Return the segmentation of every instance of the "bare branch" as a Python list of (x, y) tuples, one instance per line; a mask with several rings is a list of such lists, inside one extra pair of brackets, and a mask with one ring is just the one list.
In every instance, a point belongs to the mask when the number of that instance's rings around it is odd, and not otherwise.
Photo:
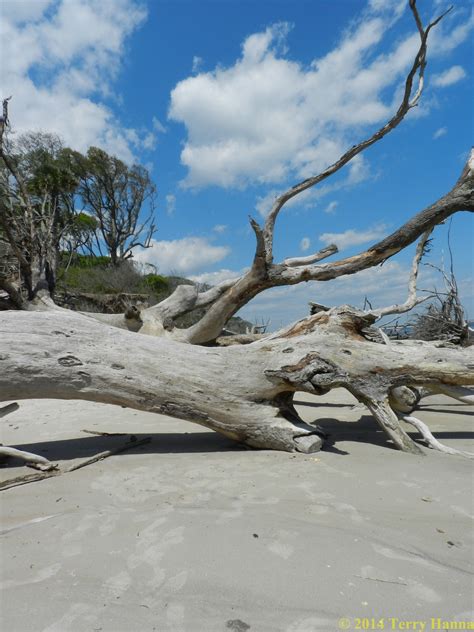
[(434, 228), (431, 228), (423, 234), (418, 243), (412, 265), (409, 282), (407, 300), (402, 304), (396, 304), (377, 309), (374, 309), (367, 312), (379, 319), (387, 315), (404, 313), (411, 310), (416, 306), (429, 299), (430, 295), (422, 297), (417, 297), (417, 281), (419, 269), (419, 265), (425, 250), (426, 245)]
[(282, 263), (282, 265), (290, 267), (295, 267), (312, 264), (322, 260), (338, 252), (337, 246), (333, 244), (330, 245), (311, 255), (305, 257), (295, 258), (291, 258), (285, 259)]
[(434, 203), (411, 218), (404, 224), (388, 236), (368, 249), (356, 255), (330, 263), (296, 268), (282, 268), (274, 265), (270, 270), (273, 277), (274, 285), (293, 284), (308, 280), (326, 281), (341, 276), (358, 272), (362, 270), (382, 263), (396, 254), (409, 245), (426, 231), (439, 224), (458, 211), (465, 211), (474, 212), (474, 151), (471, 151), (470, 157), (453, 189)]
[(260, 226), (252, 217), (249, 217), (250, 224), (255, 234), (256, 238), (256, 250), (253, 264), (251, 268), (258, 269), (265, 268), (266, 264), (266, 251), (264, 235)]
[(414, 426), (420, 433), (430, 448), (439, 451), (449, 454), (463, 456), (467, 458), (474, 458), (474, 454), (449, 447), (439, 441), (435, 438), (426, 424), (416, 417), (409, 415), (401, 416), (402, 420)]

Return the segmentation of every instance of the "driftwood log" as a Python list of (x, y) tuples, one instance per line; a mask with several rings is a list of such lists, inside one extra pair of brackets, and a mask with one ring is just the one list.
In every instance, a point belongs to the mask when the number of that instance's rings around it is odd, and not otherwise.
[(367, 340), (363, 332), (373, 321), (373, 317), (349, 307), (339, 307), (310, 317), (285, 330), (249, 345), (224, 348), (193, 346), (163, 338), (144, 336), (105, 325), (75, 313), (37, 312), (3, 312), (0, 323), (0, 392), (3, 400), (26, 398), (80, 399), (117, 405), (168, 415), (200, 424), (253, 447), (309, 453), (320, 449), (324, 439), (320, 429), (302, 422), (291, 402), (297, 390), (319, 395), (337, 387), (344, 387), (365, 404), (396, 446), (405, 451), (421, 454), (421, 449), (402, 429), (396, 411), (398, 398), (396, 388), (428, 386), (433, 393), (449, 386), (457, 393), (460, 386), (474, 384), (474, 349), (438, 348), (432, 344), (413, 341), (383, 345)]

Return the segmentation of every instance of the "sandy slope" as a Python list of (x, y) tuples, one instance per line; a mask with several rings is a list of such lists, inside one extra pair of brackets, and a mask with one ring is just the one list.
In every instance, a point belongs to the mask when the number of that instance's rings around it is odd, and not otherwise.
[[(81, 459), (125, 441), (123, 437), (98, 438), (80, 431), (86, 429), (153, 435), (153, 443), (69, 474), (3, 492), (0, 497), (2, 516), (2, 604), (4, 629), (13, 632), (89, 632), (202, 631), (301, 632), (337, 630), (339, 617), (349, 617), (352, 630), (358, 617), (384, 618), (384, 629), (401, 629), (391, 616), (406, 621), (426, 621), (426, 630), (432, 629), (430, 617), (465, 620), (472, 616), (472, 461), (431, 452), (427, 458), (404, 455), (391, 449), (373, 421), (343, 392), (322, 399), (300, 398), (300, 410), (309, 422), (321, 417), (337, 442), (333, 450), (309, 456), (244, 450), (204, 428), (164, 417), (101, 405), (75, 402), (25, 401), (19, 410), (4, 419), (2, 442), (63, 460)], [(446, 399), (430, 399), (420, 415), (446, 444), (473, 450), (470, 409)], [(11, 464), (0, 472), (2, 480), (32, 471)]]

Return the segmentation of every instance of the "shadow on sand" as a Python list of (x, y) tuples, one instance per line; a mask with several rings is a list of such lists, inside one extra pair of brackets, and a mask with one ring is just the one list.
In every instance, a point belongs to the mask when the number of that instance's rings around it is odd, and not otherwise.
[[(234, 451), (242, 451), (250, 449), (210, 430), (201, 432), (161, 433), (135, 433), (108, 436), (94, 435), (75, 438), (16, 444), (9, 444), (13, 447), (43, 456), (54, 462), (89, 458), (103, 451), (114, 449), (129, 441), (132, 435), (138, 441), (147, 437), (152, 438), (149, 443), (128, 450), (122, 454), (127, 454), (133, 451), (150, 454), (200, 454)], [(370, 415), (362, 415), (358, 421), (346, 421), (334, 418), (317, 418), (311, 423), (322, 429), (327, 436), (323, 450), (346, 456), (351, 453), (337, 447), (337, 442), (362, 442), (390, 449), (396, 449)], [(438, 439), (474, 439), (474, 431), (444, 431), (434, 433)], [(16, 467), (20, 461), (11, 458), (0, 464), (4, 467)], [(407, 433), (417, 442), (422, 438), (415, 430)], [(317, 407), (318, 404), (303, 402), (294, 402), (298, 405)], [(327, 408), (328, 404), (324, 403), (320, 406)]]

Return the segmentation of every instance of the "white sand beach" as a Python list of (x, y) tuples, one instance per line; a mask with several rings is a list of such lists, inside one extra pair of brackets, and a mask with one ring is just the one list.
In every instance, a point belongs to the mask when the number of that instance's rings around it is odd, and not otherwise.
[[(318, 420), (330, 433), (335, 445), (315, 455), (247, 450), (200, 426), (164, 417), (105, 405), (71, 401), (21, 401), (19, 410), (2, 419), (2, 443), (42, 454), (64, 466), (124, 443), (128, 437), (88, 435), (84, 430), (152, 436), (150, 443), (70, 473), (1, 492), (2, 536), (2, 628), (11, 632), (210, 632), (231, 630), (235, 632), (307, 632), (357, 628), (357, 618), (383, 619), (384, 629), (400, 629), (400, 622), (425, 622), (426, 630), (434, 629), (438, 617), (444, 621), (466, 621), (473, 617), (472, 540), (473, 489), (472, 461), (427, 450), (427, 457), (417, 457), (394, 450), (363, 407), (341, 390), (320, 398), (297, 396), (298, 408), (306, 421)], [(420, 414), (441, 441), (461, 449), (473, 449), (472, 413), (468, 407), (445, 398), (424, 399)], [(33, 472), (13, 460), (0, 469), (1, 481)]]

